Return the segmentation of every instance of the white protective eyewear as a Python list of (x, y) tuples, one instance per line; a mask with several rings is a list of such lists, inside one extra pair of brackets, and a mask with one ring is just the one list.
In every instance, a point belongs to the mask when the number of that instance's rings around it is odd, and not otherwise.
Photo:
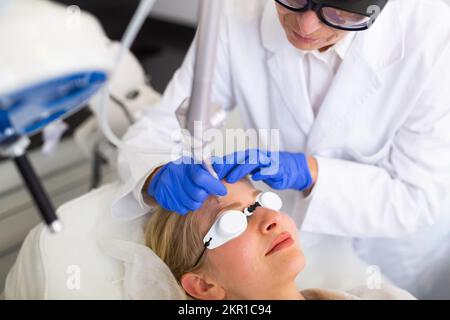
[(248, 223), (247, 219), (249, 218), (258, 207), (262, 207), (277, 211), (281, 209), (282, 205), (282, 200), (275, 192), (264, 192), (257, 195), (255, 203), (244, 209), (244, 211), (234, 210), (227, 210), (219, 215), (203, 239), (204, 248), (195, 265), (197, 265), (200, 260), (207, 249), (212, 250), (234, 239), (242, 234), (247, 229)]

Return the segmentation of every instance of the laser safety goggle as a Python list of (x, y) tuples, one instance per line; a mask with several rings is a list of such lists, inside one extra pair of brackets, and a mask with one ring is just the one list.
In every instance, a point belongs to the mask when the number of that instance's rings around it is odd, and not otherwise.
[(354, 31), (367, 30), (376, 20), (388, 1), (389, 0), (274, 0), (280, 5), (294, 12), (305, 12), (309, 10), (313, 10), (321, 21), (330, 27), (342, 30)]
[(224, 244), (241, 235), (247, 229), (248, 223), (248, 219), (258, 207), (262, 207), (277, 211), (281, 210), (282, 204), (282, 200), (278, 195), (272, 192), (262, 192), (256, 198), (255, 203), (246, 208), (242, 211), (236, 210), (227, 210), (219, 214), (212, 226), (203, 239), (204, 249), (198, 259), (194, 266), (197, 265), (200, 260), (207, 249), (214, 249)]

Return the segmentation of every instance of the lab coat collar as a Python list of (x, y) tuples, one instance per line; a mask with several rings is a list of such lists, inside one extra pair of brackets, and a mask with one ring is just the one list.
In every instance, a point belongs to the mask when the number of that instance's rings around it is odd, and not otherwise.
[[(295, 121), (300, 130), (307, 135), (314, 120), (314, 116), (309, 99), (309, 95), (306, 91), (305, 81), (302, 76), (302, 67), (299, 61), (299, 51), (290, 44), (278, 19), (274, 1), (267, 1), (262, 19), (261, 28), (262, 43), (267, 50), (267, 64), (274, 87), (278, 88), (280, 99), (283, 103), (279, 106), (281, 112), (287, 112)], [(283, 106), (287, 109), (282, 111)]]
[(341, 60), (344, 60), (345, 57), (353, 42), (355, 37), (356, 37), (356, 32), (349, 32), (342, 40), (337, 43), (331, 48), (329, 48), (333, 50), (337, 53)]

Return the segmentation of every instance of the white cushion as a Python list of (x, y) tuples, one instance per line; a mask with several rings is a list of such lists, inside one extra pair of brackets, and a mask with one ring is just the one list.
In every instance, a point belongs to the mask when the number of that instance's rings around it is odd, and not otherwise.
[[(57, 235), (50, 234), (42, 224), (32, 230), (23, 244), (15, 264), (8, 275), (5, 288), (5, 299), (123, 299), (123, 293), (121, 280), (123, 276), (123, 263), (110, 257), (101, 251), (95, 235), (97, 218), (104, 215), (105, 211), (109, 211), (109, 205), (115, 194), (117, 186), (113, 184), (91, 192), (60, 207), (57, 211), (60, 218), (64, 225), (64, 230)], [(78, 289), (77, 274), (79, 272), (80, 280)]]

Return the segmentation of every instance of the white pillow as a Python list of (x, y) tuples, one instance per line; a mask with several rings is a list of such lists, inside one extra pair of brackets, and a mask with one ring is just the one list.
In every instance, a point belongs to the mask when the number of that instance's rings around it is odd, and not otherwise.
[(118, 188), (118, 184), (110, 184), (63, 205), (57, 211), (64, 225), (64, 231), (56, 235), (50, 234), (44, 226), (40, 225), (31, 231), (23, 244), (15, 264), (8, 274), (4, 294), (6, 299), (161, 299), (184, 298), (184, 294), (165, 264), (149, 249), (143, 245), (143, 227), (147, 217), (130, 222), (112, 220), (110, 213), (110, 206)]

